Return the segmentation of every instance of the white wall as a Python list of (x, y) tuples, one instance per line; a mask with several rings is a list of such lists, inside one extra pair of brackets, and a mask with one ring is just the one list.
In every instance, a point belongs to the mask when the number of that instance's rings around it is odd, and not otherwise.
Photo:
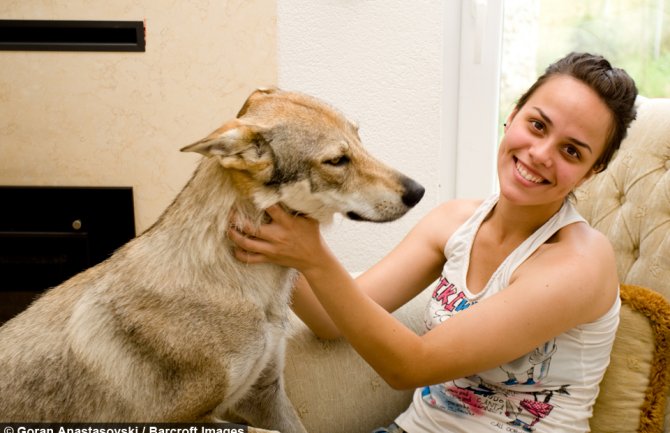
[(376, 156), (424, 185), (427, 191), (421, 203), (401, 220), (392, 223), (374, 224), (339, 220), (325, 232), (330, 245), (349, 271), (355, 273), (367, 269), (392, 248), (421, 217), (442, 200), (453, 197), (455, 189), (454, 169), (459, 63), (460, 19), (460, 1), (350, 0), (278, 0), (278, 83), (281, 88), (306, 92), (331, 102), (360, 124), (360, 134), (364, 144)]

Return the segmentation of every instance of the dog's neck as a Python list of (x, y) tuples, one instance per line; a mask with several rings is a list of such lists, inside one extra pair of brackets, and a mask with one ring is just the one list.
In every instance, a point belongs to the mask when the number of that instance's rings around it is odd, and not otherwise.
[[(169, 280), (173, 282), (169, 287), (186, 287), (195, 279), (202, 281), (197, 290), (212, 289), (208, 296), (217, 296), (219, 288), (223, 282), (230, 278), (228, 274), (232, 272), (253, 274), (259, 270), (254, 267), (239, 267), (233, 252), (234, 246), (228, 237), (228, 231), (234, 218), (243, 218), (255, 224), (261, 224), (266, 214), (253, 203), (252, 199), (244, 195), (236, 186), (229, 171), (222, 168), (214, 158), (203, 158), (191, 179), (154, 225), (141, 236), (142, 241), (129, 244), (130, 249), (141, 248), (144, 253), (154, 255), (156, 259), (171, 265), (165, 268), (165, 274), (157, 274), (152, 277), (156, 280), (156, 287), (162, 287), (160, 281)], [(295, 271), (277, 265), (263, 264), (262, 268), (264, 275), (272, 274), (271, 280), (285, 282), (293, 277)], [(275, 291), (271, 294), (264, 292), (269, 298), (279, 296)]]
[[(295, 216), (305, 216), (305, 214), (299, 211), (293, 209), (289, 207), (284, 203), (282, 202), (275, 203), (280, 206), (284, 211), (290, 215)], [(271, 220), (270, 216), (264, 211), (263, 212), (263, 216), (261, 222), (264, 223), (269, 223)]]
[[(258, 203), (259, 197), (254, 198), (251, 192), (241, 190), (239, 175), (230, 170), (222, 168), (216, 158), (203, 158), (189, 182), (152, 227), (145, 233), (150, 236), (155, 236), (160, 243), (161, 233), (166, 230), (171, 230), (170, 239), (174, 240), (178, 236), (182, 245), (193, 245), (191, 249), (201, 255), (200, 260), (207, 262), (215, 261), (218, 255), (229, 255), (232, 250), (232, 245), (227, 237), (227, 231), (231, 225), (239, 224), (242, 219), (256, 226), (269, 222), (270, 218), (264, 210), (271, 205), (277, 203), (287, 212), (294, 215), (303, 215), (279, 200), (280, 196), (269, 193)], [(174, 233), (174, 227), (182, 227), (178, 233)]]

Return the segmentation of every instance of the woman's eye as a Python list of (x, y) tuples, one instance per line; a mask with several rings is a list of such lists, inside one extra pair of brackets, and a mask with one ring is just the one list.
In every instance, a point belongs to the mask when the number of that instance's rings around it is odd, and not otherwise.
[(343, 155), (324, 161), (325, 164), (333, 166), (337, 166), (337, 167), (345, 165), (350, 161), (348, 157), (345, 155)]
[(580, 159), (581, 155), (579, 151), (576, 147), (572, 146), (567, 146), (565, 149), (566, 154), (567, 154), (571, 157), (576, 159)]
[(531, 125), (533, 128), (534, 129), (538, 131), (544, 131), (544, 125), (542, 122), (535, 120), (531, 120)]

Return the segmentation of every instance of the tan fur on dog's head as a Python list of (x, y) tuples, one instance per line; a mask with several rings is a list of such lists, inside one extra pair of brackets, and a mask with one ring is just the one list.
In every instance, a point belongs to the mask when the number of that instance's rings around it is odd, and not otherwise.
[(373, 158), (361, 145), (357, 126), (331, 106), (315, 98), (303, 94), (271, 89), (255, 91), (247, 100), (235, 119), (225, 124), (204, 139), (182, 149), (182, 151), (194, 151), (210, 157), (217, 157), (223, 167), (234, 171), (234, 180), (237, 187), (253, 198), (255, 204), (260, 210), (279, 202), (295, 211), (323, 221), (329, 221), (336, 211), (352, 219), (381, 222), (394, 220), (403, 215), (421, 199), (425, 190), (417, 183)]

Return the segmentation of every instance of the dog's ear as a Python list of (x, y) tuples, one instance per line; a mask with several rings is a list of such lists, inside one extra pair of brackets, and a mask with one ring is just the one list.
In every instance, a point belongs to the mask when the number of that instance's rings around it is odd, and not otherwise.
[(248, 147), (251, 143), (255, 142), (260, 134), (260, 128), (244, 124), (236, 119), (225, 124), (203, 139), (182, 148), (181, 152), (196, 152), (206, 156), (229, 156), (238, 153)]
[(247, 114), (248, 111), (251, 106), (256, 101), (264, 96), (273, 94), (279, 92), (279, 89), (275, 87), (268, 88), (259, 88), (254, 91), (247, 99), (238, 113), (236, 117), (240, 118)]
[(269, 132), (268, 128), (258, 125), (243, 124), (238, 118), (221, 127), (205, 138), (181, 149), (182, 152), (196, 152), (208, 157), (215, 156), (219, 157), (221, 164), (227, 168), (250, 172), (255, 175), (261, 174), (269, 176), (266, 171), (271, 171), (273, 157), (268, 138)]

